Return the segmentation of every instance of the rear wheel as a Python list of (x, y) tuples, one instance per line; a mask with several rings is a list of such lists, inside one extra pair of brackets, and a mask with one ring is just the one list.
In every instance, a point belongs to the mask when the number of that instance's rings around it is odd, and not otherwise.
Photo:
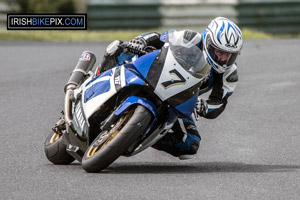
[(126, 152), (130, 146), (140, 138), (141, 134), (145, 132), (151, 120), (151, 113), (144, 107), (139, 105), (136, 107), (132, 107), (125, 113), (113, 124), (111, 129), (103, 132), (98, 135), (88, 148), (85, 153), (82, 160), (82, 167), (88, 172), (99, 172), (105, 168), (113, 162), (120, 156)]
[(66, 149), (66, 145), (62, 143), (62, 137), (57, 133), (53, 132), (46, 139), (44, 148), (47, 159), (51, 162), (55, 164), (69, 164), (75, 160), (72, 156), (67, 153)]

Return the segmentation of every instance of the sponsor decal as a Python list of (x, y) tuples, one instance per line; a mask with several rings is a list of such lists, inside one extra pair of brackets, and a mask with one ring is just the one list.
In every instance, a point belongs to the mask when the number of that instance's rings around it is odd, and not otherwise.
[(120, 80), (120, 76), (118, 76), (114, 78), (115, 84), (116, 85), (120, 85), (121, 84)]
[(88, 61), (92, 58), (91, 57), (89, 53), (84, 53), (80, 56), (79, 60), (84, 61)]
[(85, 121), (82, 110), (80, 103), (78, 103), (75, 109), (75, 114), (77, 121), (77, 122), (80, 127), (82, 131), (83, 129), (83, 128), (86, 122)]
[(87, 14), (7, 14), (7, 30), (86, 30), (87, 28)]
[(197, 132), (197, 127), (194, 125), (189, 125), (187, 128), (187, 130), (196, 130)]

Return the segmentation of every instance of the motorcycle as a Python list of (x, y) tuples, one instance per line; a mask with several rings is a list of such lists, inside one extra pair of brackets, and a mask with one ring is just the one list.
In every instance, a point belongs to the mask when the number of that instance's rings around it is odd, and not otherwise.
[[(207, 64), (205, 56), (199, 48), (194, 45), (195, 41), (186, 41), (178, 36), (176, 31), (169, 31), (164, 46), (158, 50), (152, 47), (150, 52), (142, 50), (138, 53), (142, 56), (134, 56), (131, 61), (103, 72), (99, 75), (94, 74), (91, 70), (96, 60), (94, 53), (87, 51), (83, 52), (76, 67), (72, 73), (68, 82), (65, 86), (65, 102), (63, 116), (52, 128), (53, 132), (48, 136), (45, 142), (45, 153), (48, 160), (55, 164), (69, 164), (75, 160), (79, 161), (87, 172), (98, 172), (106, 168), (120, 156), (132, 156), (152, 146), (170, 130), (178, 117), (188, 117), (192, 115), (195, 107), (200, 87), (203, 82), (207, 77), (211, 66)], [(120, 46), (125, 50), (130, 47), (124, 41)]]

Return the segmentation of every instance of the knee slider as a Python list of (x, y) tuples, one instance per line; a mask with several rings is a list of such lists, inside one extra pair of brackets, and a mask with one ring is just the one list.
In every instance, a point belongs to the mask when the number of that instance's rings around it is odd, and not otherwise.
[(199, 148), (199, 144), (195, 142), (193, 142), (190, 147), (190, 154), (196, 154)]

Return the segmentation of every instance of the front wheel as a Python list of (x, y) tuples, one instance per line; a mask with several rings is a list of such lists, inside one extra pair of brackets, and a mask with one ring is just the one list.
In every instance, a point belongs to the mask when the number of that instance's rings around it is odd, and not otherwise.
[(113, 124), (111, 129), (103, 132), (98, 135), (88, 148), (85, 153), (82, 160), (82, 167), (88, 172), (98, 172), (104, 169), (113, 162), (120, 156), (126, 152), (130, 146), (136, 142), (139, 138), (146, 130), (151, 120), (151, 113), (144, 107), (140, 105), (136, 107), (132, 107), (126, 112)]

